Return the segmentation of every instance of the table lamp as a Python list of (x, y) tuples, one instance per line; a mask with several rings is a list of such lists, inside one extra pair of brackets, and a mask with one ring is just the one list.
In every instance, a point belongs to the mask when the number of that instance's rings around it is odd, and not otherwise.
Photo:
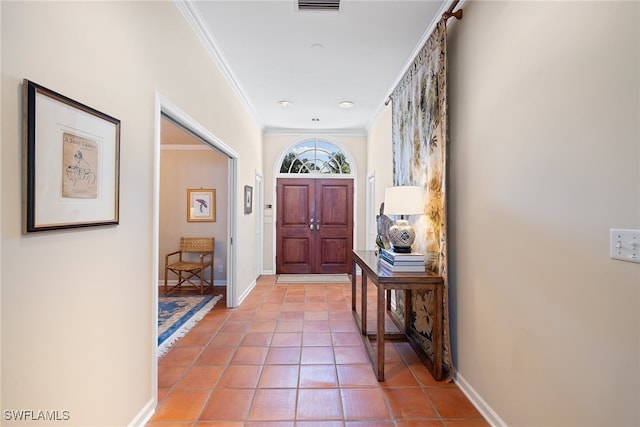
[(394, 252), (401, 253), (410, 253), (412, 245), (415, 239), (415, 232), (413, 228), (403, 216), (407, 215), (424, 214), (424, 205), (423, 198), (424, 190), (419, 186), (394, 186), (385, 189), (384, 210), (384, 215), (398, 215), (402, 216), (389, 229), (389, 242)]

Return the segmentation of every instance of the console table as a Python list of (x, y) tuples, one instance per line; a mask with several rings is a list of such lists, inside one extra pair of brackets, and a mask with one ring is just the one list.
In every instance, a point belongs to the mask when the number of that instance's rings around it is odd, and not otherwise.
[[(430, 271), (417, 273), (391, 272), (381, 268), (375, 251), (359, 250), (352, 250), (352, 313), (359, 329), (370, 359), (377, 374), (378, 381), (384, 381), (385, 340), (407, 340), (437, 381), (442, 380), (443, 374), (442, 364), (443, 352), (442, 340), (443, 334), (443, 278)], [(435, 311), (433, 319), (433, 332), (432, 336), (433, 352), (433, 360), (429, 359), (418, 345), (410, 330), (411, 292), (415, 290), (433, 290), (435, 298)], [(394, 315), (389, 316), (403, 333), (386, 333), (385, 328), (385, 313), (391, 310), (391, 290), (403, 290), (405, 298), (404, 324), (399, 324)], [(369, 279), (377, 287), (377, 309), (376, 330), (375, 334), (368, 334), (367, 329), (367, 283)], [(356, 308), (356, 264), (362, 269), (361, 313), (358, 315)], [(375, 349), (371, 342), (374, 338), (376, 342)]]

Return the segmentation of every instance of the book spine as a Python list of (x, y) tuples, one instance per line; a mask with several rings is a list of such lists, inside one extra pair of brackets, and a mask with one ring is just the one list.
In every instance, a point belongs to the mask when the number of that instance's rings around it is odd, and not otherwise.
[(397, 261), (391, 263), (396, 266), (424, 266), (425, 264), (423, 260), (409, 261)]
[(399, 261), (424, 262), (424, 255), (419, 253), (409, 254), (396, 254), (392, 252), (385, 250), (381, 250), (380, 253), (381, 258), (387, 260), (392, 263)]
[(424, 257), (421, 253), (420, 255), (414, 257), (404, 256), (397, 256), (393, 259), (396, 261), (417, 261), (424, 262)]
[(385, 252), (381, 252), (380, 255), (380, 259), (390, 263), (392, 264), (394, 263), (394, 259), (388, 254)]
[(381, 258), (380, 262), (380, 266), (388, 271), (395, 272), (425, 272), (426, 270), (424, 264), (422, 265), (402, 266), (394, 265), (388, 262)]
[(383, 260), (388, 263), (395, 266), (421, 266), (425, 265), (423, 258), (419, 258), (414, 260), (407, 261), (403, 261), (395, 260), (383, 254), (381, 254), (380, 259)]

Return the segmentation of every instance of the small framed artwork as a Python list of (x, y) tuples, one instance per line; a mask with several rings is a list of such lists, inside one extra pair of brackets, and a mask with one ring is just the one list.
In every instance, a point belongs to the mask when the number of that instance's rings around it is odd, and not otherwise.
[(244, 213), (247, 214), (251, 214), (252, 212), (252, 190), (253, 190), (251, 186), (246, 186), (245, 184), (244, 189)]
[(187, 189), (187, 222), (215, 222), (216, 218), (216, 214), (215, 189)]
[(120, 120), (110, 116), (28, 80), (23, 79), (23, 233), (82, 227), (119, 224), (119, 176)]

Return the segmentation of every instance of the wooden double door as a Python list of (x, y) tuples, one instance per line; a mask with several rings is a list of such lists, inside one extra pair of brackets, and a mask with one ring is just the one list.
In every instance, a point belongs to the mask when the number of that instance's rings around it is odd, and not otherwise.
[(297, 178), (277, 179), (276, 257), (276, 274), (352, 273), (351, 254), (353, 243), (353, 179)]

